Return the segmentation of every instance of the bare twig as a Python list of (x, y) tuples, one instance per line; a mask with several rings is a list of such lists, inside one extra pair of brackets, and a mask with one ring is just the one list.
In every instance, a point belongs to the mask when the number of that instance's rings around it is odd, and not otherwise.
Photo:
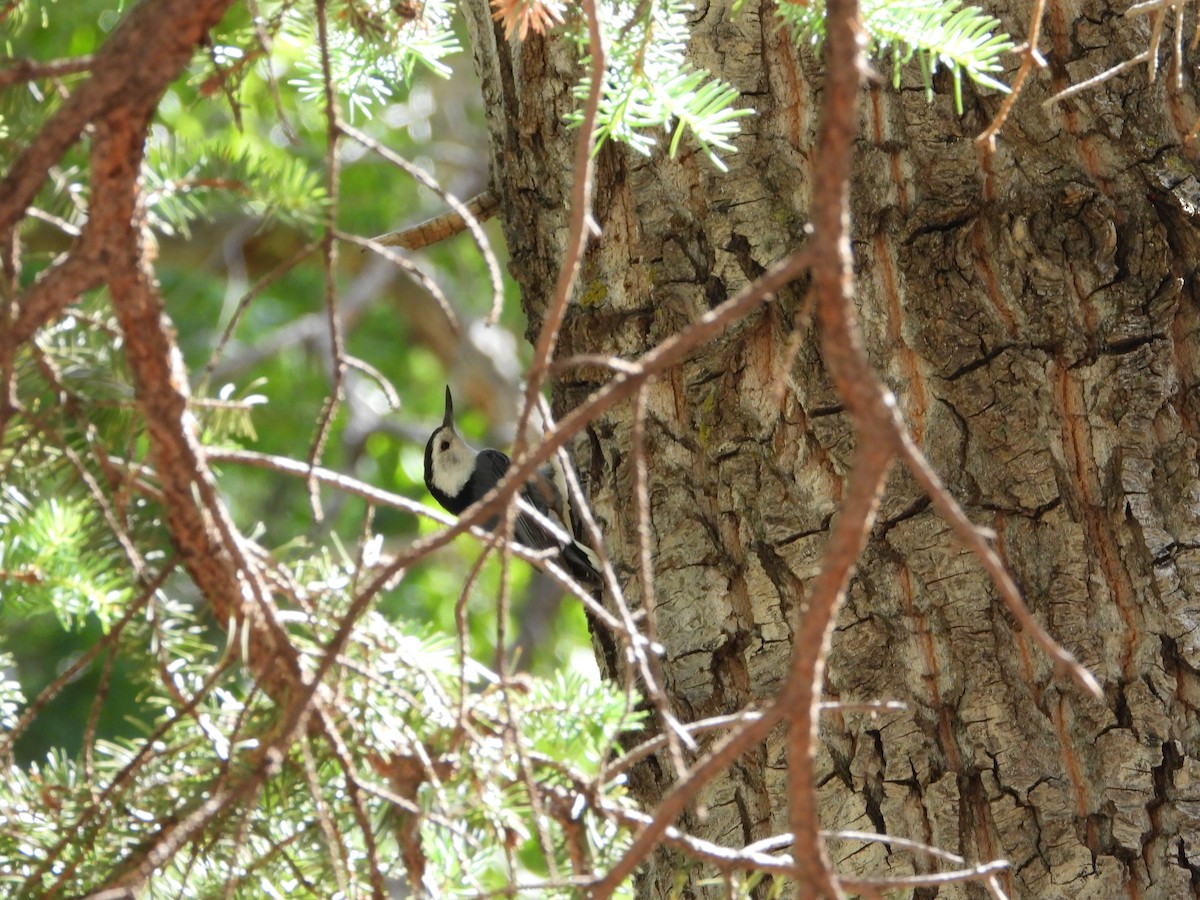
[(213, 374), (228, 342), (232, 337), (243, 315), (253, 300), (274, 283), (306, 259), (320, 244), (316, 241), (309, 241), (256, 282), (238, 301), (223, 332), (213, 348), (208, 361), (201, 373), (200, 384), (204, 385)]
[(1000, 558), (989, 543), (987, 534), (972, 524), (906, 432), (900, 432), (900, 453), (910, 471), (930, 498), (935, 508), (950, 525), (954, 533), (981, 562), (997, 588), (1002, 599), (1022, 630), (1027, 632), (1054, 664), (1057, 676), (1070, 676), (1084, 691), (1099, 699), (1104, 694), (1094, 675), (1076, 661), (1075, 657), (1053, 639), (1037, 621), (1023, 601), (1019, 591)]
[(349, 854), (339, 831), (333, 823), (328, 806), (324, 798), (325, 786), (318, 775), (310, 741), (302, 738), (299, 742), (305, 777), (314, 806), (317, 819), (338, 888), (341, 894), (350, 895), (348, 874)]
[[(321, 244), (322, 248), (325, 298), (331, 357), (331, 386), (320, 414), (308, 456), (310, 467), (315, 467), (321, 459), (338, 408), (342, 400), (346, 364), (335, 274), (337, 262), (336, 223), (340, 185), (340, 155), (338, 149), (342, 126), (331, 66), (326, 0), (316, 0), (317, 35), (320, 54), (325, 110), (327, 144), (326, 153), (326, 189), (329, 195)], [(309, 477), (307, 484), (310, 504), (315, 520), (322, 521), (323, 515), (317, 479)]]
[(1054, 95), (1043, 102), (1043, 107), (1048, 108), (1069, 98), (1077, 95), (1097, 86), (1123, 72), (1144, 62), (1149, 58), (1151, 52), (1147, 50), (1108, 69), (1097, 75), (1075, 84)]
[[(782, 841), (793, 836), (783, 835), (738, 849), (726, 847), (685, 833), (672, 826), (667, 828), (662, 835), (663, 841), (682, 850), (689, 855), (712, 865), (724, 873), (740, 870), (755, 870), (793, 879), (804, 885), (802, 868), (794, 864), (790, 857), (773, 855), (767, 851), (782, 846)], [(846, 878), (841, 881), (842, 886), (858, 893), (873, 893), (877, 891), (939, 885), (968, 881), (981, 881), (992, 890), (989, 880), (1009, 866), (1007, 862), (1000, 860), (947, 872), (875, 878)], [(650, 817), (642, 813), (614, 806), (596, 797), (591, 807), (601, 814), (630, 827), (649, 828)], [(894, 841), (889, 836), (849, 832), (822, 832), (825, 837), (840, 837), (853, 834), (860, 840), (874, 840), (908, 847), (945, 858), (962, 866), (962, 858), (914, 842)]]
[[(468, 229), (468, 218), (456, 211), (441, 214), (400, 230), (376, 236), (374, 240), (382, 245), (410, 250), (423, 249)], [(486, 190), (468, 199), (463, 204), (470, 215), (481, 224), (494, 216), (499, 207), (499, 198), (490, 190)]]
[[(498, 321), (503, 302), (503, 282), (499, 265), (480, 220), (490, 215), (494, 208), (488, 204), (486, 195), (478, 195), (466, 204), (448, 191), (431, 175), (352, 126), (343, 123), (341, 127), (344, 134), (373, 151), (388, 162), (404, 171), (444, 200), (472, 236), (488, 270), (492, 291), (492, 309), (487, 321), (493, 325)], [(372, 242), (381, 246), (407, 246), (395, 235), (387, 235)], [(433, 228), (432, 220), (415, 227), (420, 228)]]
[(344, 232), (338, 231), (338, 237), (343, 241), (377, 253), (389, 262), (400, 268), (425, 288), (445, 315), (449, 327), (454, 334), (461, 334), (463, 329), (455, 309), (437, 283), (417, 265), (392, 249), (373, 239), (364, 238)]
[(1034, 68), (1045, 68), (1046, 62), (1038, 48), (1041, 24), (1044, 14), (1046, 0), (1035, 0), (1031, 11), (1027, 29), (1028, 35), (1025, 43), (1021, 49), (1022, 61), (1008, 93), (1004, 98), (999, 109), (986, 129), (974, 139), (985, 169), (990, 171), (990, 158), (995, 151), (995, 140), (1010, 114), (1023, 88), (1025, 80)]
[[(656, 606), (651, 545), (652, 541), (651, 514), (645, 442), (645, 386), (635, 393), (633, 404), (633, 422), (631, 432), (631, 462), (634, 468), (634, 516), (636, 523), (638, 543), (638, 575), (641, 594), (641, 608), (645, 614), (644, 634), (657, 643)], [(677, 725), (669, 706), (669, 700), (661, 688), (663, 681), (660, 667), (655, 660), (645, 660), (647, 692), (666, 728), (668, 755), (678, 777), (685, 777), (686, 767), (680, 735), (691, 740), (687, 731)], [(694, 749), (694, 743), (689, 743), (689, 749)]]
[(595, 0), (582, 0), (582, 8), (587, 26), (590, 63), (588, 93), (583, 105), (574, 153), (573, 170), (575, 177), (571, 200), (571, 211), (564, 255), (554, 290), (548, 302), (527, 375), (526, 393), (518, 423), (513, 456), (520, 456), (524, 448), (526, 429), (553, 355), (559, 332), (576, 283), (589, 235), (598, 233), (599, 229), (592, 216), (594, 162), (592, 153), (598, 112), (603, 90), (606, 54)]
[(27, 211), (29, 217), (51, 225), (70, 237), (77, 238), (81, 236), (82, 229), (63, 218), (31, 205)]
[(1123, 14), (1126, 18), (1133, 18), (1140, 15), (1152, 13), (1177, 5), (1184, 5), (1178, 0), (1146, 0), (1146, 2), (1136, 3), (1127, 8)]
[(82, 55), (77, 57), (45, 61), (13, 58), (5, 59), (0, 65), (0, 88), (23, 82), (60, 77), (90, 71), (96, 63), (92, 55)]
[(322, 724), (322, 732), (332, 754), (342, 771), (347, 796), (366, 851), (369, 876), (373, 894), (376, 900), (385, 900), (388, 895), (379, 856), (374, 827), (365, 800), (363, 783), (353, 763), (351, 753), (336, 725), (335, 717), (324, 703), (320, 703), (318, 711)]
[(258, 3), (253, 0), (247, 0), (247, 6), (251, 14), (251, 21), (255, 30), (255, 36), (262, 52), (261, 56), (265, 61), (263, 68), (277, 117), (284, 134), (290, 142), (295, 143), (299, 140), (295, 129), (286, 113), (282, 98), (271, 52), (273, 44), (272, 36), (281, 26), (288, 8), (280, 7), (275, 10), (272, 20), (268, 23), (262, 14)]
[(1183, 87), (1183, 46), (1184, 2), (1178, 2), (1175, 7), (1175, 18), (1173, 39), (1174, 85), (1176, 91), (1181, 91)]
[(372, 380), (384, 395), (389, 407), (393, 411), (399, 410), (401, 405), (399, 396), (392, 382), (377, 368), (364, 360), (354, 356), (346, 355), (344, 361), (347, 366), (361, 373)]
[[(659, 734), (631, 749), (606, 767), (603, 775), (610, 779), (626, 771), (634, 765), (666, 746), (669, 738), (668, 734)], [(752, 710), (730, 715), (713, 717), (706, 719), (687, 723), (682, 726), (690, 735), (696, 735), (716, 730), (726, 731), (762, 717), (759, 711)]]

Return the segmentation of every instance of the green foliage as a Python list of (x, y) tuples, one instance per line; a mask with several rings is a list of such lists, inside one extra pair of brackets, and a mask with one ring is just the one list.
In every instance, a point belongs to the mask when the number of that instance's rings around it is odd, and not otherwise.
[(11, 613), (19, 606), (24, 613), (50, 611), (68, 628), (94, 614), (106, 627), (118, 616), (130, 597), (125, 581), (109, 568), (105, 554), (96, 551), (96, 540), (104, 540), (105, 531), (95, 509), (82, 500), (50, 497), (33, 503), (9, 486), (0, 502), (0, 597), (0, 609)]
[(144, 175), (150, 224), (163, 234), (191, 237), (190, 224), (198, 219), (209, 220), (232, 211), (284, 225), (300, 227), (316, 225), (321, 219), (327, 198), (319, 175), (304, 158), (245, 143), (238, 147), (230, 146), (228, 137), (193, 141), (159, 128), (148, 143)]
[[(125, 342), (103, 291), (84, 296), (16, 356), (14, 376), (20, 411), (6, 422), (0, 464), (5, 490), (0, 538), (0, 741), (0, 895), (84, 895), (111, 882), (155, 837), (177, 826), (205, 799), (254, 774), (277, 731), (282, 703), (254, 685), (243, 662), (244, 632), (227, 635), (181, 569), (152, 591), (138, 577), (118, 537), (129, 538), (154, 578), (173, 559), (142, 418), (124, 362)], [(584, 679), (543, 683), (539, 675), (586, 648), (586, 625), (577, 604), (562, 623), (515, 647), (534, 574), (522, 562), (509, 565), (509, 651), (527, 670), (509, 691), (477, 659), (495, 659), (501, 568), (489, 559), (465, 603), (467, 657), (458, 648), (454, 606), (480, 545), (466, 536), (411, 570), (360, 622), (325, 683), (337, 692), (328, 705), (345, 754), (315, 735), (286, 747), (279, 770), (154, 872), (145, 896), (326, 896), (365, 893), (372, 855), (387, 878), (406, 881), (405, 850), (419, 839), (430, 895), (468, 894), (572, 870), (567, 835), (544, 811), (563, 792), (578, 793), (635, 718), (622, 695)], [(329, 208), (324, 95), (316, 93), (315, 17), (310, 3), (259, 2), (257, 22), (236, 6), (159, 106), (142, 171), (143, 199), (159, 245), (155, 268), (194, 388), (191, 406), (201, 440), (303, 459), (329, 392), (326, 281), (319, 254), (265, 284), (260, 279), (304, 244), (319, 242)], [(238, 528), (263, 547), (288, 633), (312, 672), (374, 564), (430, 527), (406, 513), (380, 508), (365, 533), (366, 503), (326, 492), (324, 521), (315, 522), (303, 480), (245, 467), (221, 466), (216, 485)], [(424, 6), (421, 24), (397, 18), (397, 4), (330, 2), (328, 43), (339, 99), (351, 115), (375, 114), (363, 128), (398, 152), (419, 158), (439, 179), (479, 181), (482, 112), (460, 100), (461, 87), (422, 77), (455, 44), (428, 23), (445, 21), (445, 7)], [(380, 417), (357, 449), (349, 401), (342, 402), (320, 461), (388, 489), (423, 498), (420, 441), (385, 428), (396, 421), (415, 430), (439, 418), (446, 359), (427, 337), (415, 289), (401, 282), (344, 315), (346, 349), (400, 388), (404, 412)], [(440, 204), (402, 174), (341, 141), (339, 228), (371, 235), (440, 211)], [(69, 246), (90, 202), (86, 146), (66, 156), (34, 202), (42, 214), (22, 225), (26, 287)], [(81, 0), (93, 17), (81, 30), (51, 10), (44, 30), (31, 23), (14, 55), (46, 59), (95, 50), (116, 17), (109, 3)], [(422, 254), (467, 321), (486, 312), (486, 274), (471, 243), (458, 239)], [(0, 146), (5, 168), (62, 100), (37, 84), (4, 92), (0, 112), (15, 127)], [(610, 861), (629, 837), (586, 807), (578, 815), (592, 859)], [(344, 247), (329, 277), (341, 297), (353, 292), (366, 257)], [(484, 414), (464, 408), (464, 425), (478, 440), (498, 443)], [(385, 760), (428, 760), (416, 782), (383, 768)], [(620, 781), (587, 787), (608, 804), (629, 805)], [(504, 310), (501, 328), (519, 334), (525, 323), (515, 303)], [(210, 376), (204, 370), (227, 324), (233, 331)], [(346, 389), (360, 403), (374, 384), (361, 378)], [(446, 141), (452, 120), (466, 153)], [(288, 339), (307, 322), (317, 338)], [(34, 703), (40, 714), (11, 731)]]
[[(730, 85), (712, 77), (708, 71), (695, 68), (686, 57), (690, 36), (686, 13), (694, 8), (681, 0), (654, 0), (644, 3), (616, 3), (600, 6), (600, 20), (606, 54), (605, 76), (596, 123), (596, 147), (612, 138), (647, 156), (656, 143), (653, 130), (667, 130), (671, 135), (669, 151), (674, 156), (685, 133), (691, 133), (714, 165), (726, 169), (716, 151), (736, 152), (732, 140), (739, 131), (738, 118), (753, 114), (751, 109), (734, 107), (739, 93)], [(590, 77), (585, 77), (574, 91), (581, 103), (590, 90)], [(581, 25), (575, 35), (581, 46), (586, 46), (586, 31)], [(577, 111), (567, 118), (578, 125), (582, 115)]]
[[(1008, 35), (995, 33), (1001, 22), (974, 5), (963, 7), (960, 0), (863, 0), (861, 7), (862, 20), (870, 40), (868, 50), (871, 56), (891, 56), (894, 86), (899, 87), (902, 67), (915, 59), (920, 69), (927, 96), (932, 99), (932, 77), (939, 65), (945, 66), (953, 75), (956, 110), (962, 111), (961, 79), (964, 73), (976, 83), (1007, 93), (1009, 87), (992, 76), (1002, 69), (1000, 57), (1014, 48)], [(824, 2), (802, 3), (782, 2), (778, 13), (798, 41), (818, 47), (824, 37)]]
[[(551, 678), (534, 682), (524, 698), (521, 719), (529, 728), (531, 748), (551, 760), (571, 760), (578, 773), (587, 778), (598, 776), (618, 730), (635, 727), (644, 715), (632, 709), (630, 697), (607, 684), (599, 684), (574, 672), (559, 671)], [(558, 779), (551, 772), (547, 778), (552, 783)]]
[(266, 404), (268, 400), (266, 395), (259, 393), (248, 393), (265, 385), (265, 379), (253, 381), (241, 388), (231, 382), (222, 385), (214, 399), (197, 398), (196, 402), (201, 408), (202, 436), (206, 444), (218, 444), (225, 441), (233, 442), (242, 440), (254, 443), (258, 437), (251, 414), (254, 407)]
[[(431, 896), (464, 896), (546, 876), (549, 855), (559, 870), (569, 868), (567, 837), (551, 819), (538, 823), (529, 784), (544, 786), (540, 805), (571, 797), (595, 775), (621, 732), (637, 722), (617, 688), (566, 677), (503, 689), (483, 666), (461, 663), (451, 638), (397, 626), (375, 614), (367, 614), (327, 682), (338, 687), (338, 718), (324, 722), (340, 731), (349, 758), (336, 756), (326, 741), (305, 738), (288, 753), (276, 775), (204, 843), (203, 860), (183, 852), (159, 869), (152, 884), (153, 897), (208, 896), (233, 883), (241, 896), (329, 896), (328, 884), (367, 885), (370, 859), (357, 816), (364, 809), (371, 824), (375, 859), (386, 877), (405, 879), (405, 848), (412, 849), (411, 813), (388, 799), (400, 793), (419, 808), (420, 847), (428, 861), (423, 882)], [(144, 618), (121, 633), (119, 654), (131, 656), (142, 670), (142, 735), (95, 742), (89, 771), (60, 751), (26, 768), (14, 767), (1, 785), (0, 882), (10, 895), (83, 894), (103, 884), (146, 841), (179, 821), (195, 798), (212, 796), (255, 770), (260, 751), (275, 733), (275, 706), (228, 665), (239, 650), (232, 640), (221, 653), (189, 608), (158, 594)], [(314, 613), (288, 625), (310, 671), (319, 661), (344, 609), (351, 570), (318, 556), (296, 563), (292, 575), (304, 579)], [(628, 842), (584, 805), (577, 812), (590, 852), (600, 864), (611, 862)], [(0, 679), (0, 724), (10, 728), (20, 689)], [(596, 795), (612, 805), (629, 804), (619, 781), (600, 785)], [(367, 774), (387, 759), (407, 761), (374, 779)], [(348, 783), (345, 764), (354, 765), (354, 785)], [(180, 710), (180, 698), (192, 698), (190, 711)], [(155, 659), (170, 660), (165, 673)]]
[[(444, 0), (426, 0), (411, 11), (392, 0), (344, 0), (334, 6), (327, 50), (332, 82), (354, 116), (369, 116), (373, 106), (388, 103), (397, 85), (411, 81), (418, 66), (440, 77), (449, 77), (452, 72), (443, 59), (462, 50), (450, 23), (455, 6)], [(325, 79), (315, 20), (306, 8), (289, 4), (285, 28), (289, 41), (304, 50), (289, 81), (297, 89), (302, 100), (312, 103), (324, 103)]]

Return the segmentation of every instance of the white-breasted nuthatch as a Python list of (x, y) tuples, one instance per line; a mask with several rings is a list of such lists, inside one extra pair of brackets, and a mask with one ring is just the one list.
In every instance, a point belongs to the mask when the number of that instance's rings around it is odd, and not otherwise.
[[(444, 509), (458, 516), (489, 492), (505, 475), (511, 464), (510, 458), (499, 450), (488, 448), (478, 451), (468, 445), (455, 430), (451, 391), (446, 387), (444, 421), (431, 435), (426, 445), (424, 461), (425, 483), (431, 494)], [(586, 587), (597, 587), (601, 582), (592, 551), (575, 538), (564, 484), (554, 476), (552, 467), (545, 467), (523, 487), (518, 497), (519, 507), (514, 523), (513, 536), (517, 542), (534, 550), (558, 550), (558, 561), (569, 574)], [(500, 518), (496, 515), (484, 523), (485, 528), (494, 529)]]

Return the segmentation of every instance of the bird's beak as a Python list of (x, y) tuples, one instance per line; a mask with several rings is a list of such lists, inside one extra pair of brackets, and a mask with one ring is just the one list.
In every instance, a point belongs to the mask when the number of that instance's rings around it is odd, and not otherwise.
[(443, 427), (449, 427), (453, 428), (453, 403), (450, 389), (447, 385), (445, 393), (445, 410), (443, 422)]

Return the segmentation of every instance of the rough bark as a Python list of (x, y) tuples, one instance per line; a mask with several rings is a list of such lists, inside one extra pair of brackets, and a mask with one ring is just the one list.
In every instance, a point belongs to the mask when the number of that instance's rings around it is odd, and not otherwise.
[[(965, 88), (966, 114), (957, 116), (946, 84), (930, 104), (916, 82), (867, 88), (855, 170), (853, 222), (860, 312), (872, 356), (934, 466), (978, 523), (988, 526), (1039, 619), (1101, 679), (1106, 700), (1090, 701), (1061, 679), (1011, 623), (978, 563), (956, 545), (909, 478), (894, 475), (875, 534), (840, 620), (826, 683), (829, 698), (904, 700), (908, 710), (883, 716), (831, 715), (823, 725), (819, 764), (825, 828), (879, 831), (930, 843), (977, 861), (1010, 859), (1005, 885), (1013, 897), (1185, 897), (1200, 889), (1200, 469), (1196, 466), (1200, 428), (1196, 213), (1200, 189), (1184, 139), (1196, 115), (1191, 85), (1136, 69), (1048, 112), (1042, 99), (1145, 49), (1149, 26), (1105, 5), (1048, 5), (1042, 32), (1049, 70), (1031, 78), (988, 168), (980, 168), (973, 142), (1001, 101)], [(800, 287), (743, 322), (649, 389), (647, 429), (659, 630), (670, 697), (683, 719), (730, 712), (772, 695), (786, 671), (794, 616), (779, 585), (812, 579), (855, 441), (807, 332), (796, 335)], [(638, 354), (735, 291), (805, 238), (820, 67), (778, 30), (772, 5), (748, 5), (737, 17), (716, 1), (694, 13), (693, 59), (733, 83), (755, 109), (724, 175), (699, 154), (645, 159), (613, 146), (600, 153), (595, 210), (604, 237), (590, 249), (559, 353)], [(493, 177), (533, 333), (562, 254), (573, 135), (561, 123), (577, 73), (570, 46), (559, 38), (505, 42), (478, 0), (468, 10), (493, 143)], [(787, 829), (781, 734), (711, 787), (684, 827), (734, 846)], [(628, 405), (595, 422), (577, 462), (635, 598), (636, 526), (624, 513), (633, 506)], [(928, 860), (874, 846), (835, 841), (831, 852), (841, 873), (900, 874), (928, 870)], [(558, 381), (555, 398), (561, 412), (605, 381), (602, 370), (580, 370)], [(678, 879), (680, 859), (663, 855), (641, 878), (642, 896), (665, 896)], [(1029, 7), (1022, 2), (994, 9), (1018, 40), (1027, 32)], [(651, 804), (668, 773), (648, 770), (637, 786)], [(786, 365), (789, 386), (779, 406), (771, 387)], [(955, 885), (937, 897), (982, 896), (981, 888)]]

